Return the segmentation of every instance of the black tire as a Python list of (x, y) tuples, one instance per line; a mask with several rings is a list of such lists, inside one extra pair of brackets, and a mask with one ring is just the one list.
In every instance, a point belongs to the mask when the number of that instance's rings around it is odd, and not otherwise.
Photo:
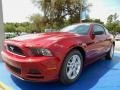
[[(83, 57), (81, 53), (79, 52), (81, 51), (79, 51), (75, 49), (76, 50), (73, 50), (67, 54), (67, 55), (63, 63), (60, 73), (60, 79), (61, 83), (65, 84), (66, 85), (71, 84), (78, 80), (82, 71), (83, 65)], [(67, 64), (69, 59), (70, 61), (70, 57), (71, 59), (73, 55), (78, 55), (80, 59), (81, 65), (80, 63), (80, 68), (79, 72), (75, 78), (73, 79), (69, 79), (67, 75)]]
[[(107, 51), (107, 54), (105, 58), (108, 60), (112, 60), (114, 53), (114, 44), (113, 44), (110, 49), (108, 53)], [(113, 50), (113, 54), (111, 56), (111, 50)]]

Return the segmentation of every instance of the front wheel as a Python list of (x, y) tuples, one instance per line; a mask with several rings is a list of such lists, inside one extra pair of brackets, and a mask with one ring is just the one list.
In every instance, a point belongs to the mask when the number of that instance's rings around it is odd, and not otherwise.
[(74, 50), (70, 52), (66, 57), (62, 66), (62, 68), (60, 74), (60, 81), (64, 84), (69, 84), (74, 83), (77, 79), (78, 81), (81, 71), (82, 73), (83, 62), (83, 58), (81, 53), (79, 52), (81, 51), (75, 50)]
[(114, 53), (114, 45), (112, 45), (110, 51), (107, 53), (106, 58), (107, 59), (112, 60)]

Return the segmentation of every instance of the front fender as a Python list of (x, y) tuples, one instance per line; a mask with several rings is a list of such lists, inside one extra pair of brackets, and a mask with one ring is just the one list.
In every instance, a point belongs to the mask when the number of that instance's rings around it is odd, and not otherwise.
[(79, 41), (75, 38), (70, 38), (72, 39), (65, 39), (57, 42), (50, 46), (50, 49), (52, 53), (53, 51), (53, 55), (57, 58), (59, 58), (56, 60), (60, 60), (56, 63), (59, 63), (60, 66), (58, 66), (59, 70), (61, 66), (64, 60), (64, 59), (66, 56), (73, 48), (78, 47), (84, 48), (84, 46), (80, 40)]

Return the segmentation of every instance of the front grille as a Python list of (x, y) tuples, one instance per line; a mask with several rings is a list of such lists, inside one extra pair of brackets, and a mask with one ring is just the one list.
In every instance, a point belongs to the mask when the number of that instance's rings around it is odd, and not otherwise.
[(10, 65), (8, 64), (6, 64), (9, 69), (18, 74), (21, 74), (21, 69)]
[(15, 54), (25, 56), (23, 52), (19, 47), (13, 45), (9, 45), (8, 43), (7, 47), (8, 51), (9, 51)]

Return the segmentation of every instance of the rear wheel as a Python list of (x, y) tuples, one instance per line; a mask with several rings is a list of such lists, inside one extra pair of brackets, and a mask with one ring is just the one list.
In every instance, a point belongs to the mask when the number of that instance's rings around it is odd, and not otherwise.
[(114, 53), (114, 45), (112, 45), (110, 51), (107, 53), (106, 58), (107, 59), (112, 60)]
[(77, 50), (72, 50), (66, 57), (62, 66), (62, 68), (60, 74), (60, 81), (64, 84), (69, 84), (74, 83), (77, 79), (78, 81), (81, 71), (82, 73), (83, 62), (83, 58), (81, 53)]

